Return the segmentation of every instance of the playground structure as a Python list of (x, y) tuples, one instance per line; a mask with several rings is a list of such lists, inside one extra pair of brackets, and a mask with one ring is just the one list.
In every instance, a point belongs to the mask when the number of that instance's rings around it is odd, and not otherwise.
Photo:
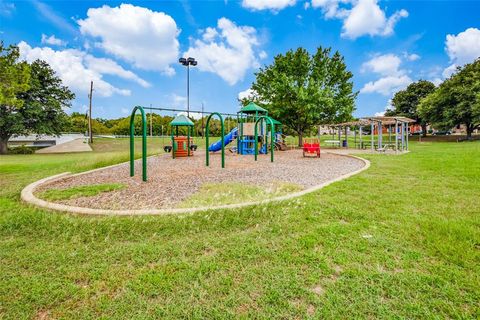
[[(225, 169), (225, 146), (233, 143), (237, 145), (229, 150), (240, 155), (253, 155), (256, 162), (259, 154), (270, 154), (270, 162), (274, 161), (274, 150), (286, 150), (286, 146), (283, 140), (281, 129), (282, 124), (276, 120), (268, 116), (268, 111), (251, 102), (240, 110), (236, 115), (226, 113), (199, 111), (191, 110), (192, 113), (202, 113), (202, 119), (204, 114), (208, 114), (205, 130), (205, 144), (206, 152), (205, 165), (210, 166), (210, 152), (216, 152), (221, 151), (221, 166)], [(170, 123), (171, 128), (171, 146), (164, 146), (165, 152), (172, 152), (172, 158), (185, 157), (193, 156), (197, 147), (194, 143), (193, 138), (193, 133), (194, 123), (186, 116), (182, 114), (178, 114)], [(142, 180), (147, 181), (146, 161), (147, 153), (146, 141), (147, 123), (144, 108), (140, 106), (135, 106), (131, 114), (130, 121), (130, 176), (134, 176), (134, 142), (135, 132), (134, 121), (137, 110), (141, 112), (142, 142)], [(221, 139), (209, 145), (210, 129), (210, 123), (213, 115), (219, 118), (221, 130)], [(236, 116), (237, 120), (237, 126), (232, 129), (229, 133), (225, 135), (225, 125), (223, 115), (232, 116)], [(150, 107), (149, 110), (170, 111), (176, 111), (183, 112), (183, 110)], [(186, 127), (186, 136), (181, 136), (179, 128)], [(278, 132), (274, 131), (277, 125), (280, 130)]]
[[(416, 121), (407, 117), (393, 116), (375, 116), (359, 118), (360, 120), (328, 125), (334, 129), (334, 133), (331, 140), (325, 142), (345, 148), (349, 148), (348, 133), (349, 131), (354, 133), (354, 148), (361, 149), (369, 149), (373, 152), (384, 152), (388, 150), (392, 150), (396, 152), (404, 152), (408, 151), (409, 135), (409, 124)], [(388, 133), (388, 140), (385, 141), (383, 136), (384, 128), (386, 128)], [(365, 127), (369, 131), (365, 135)], [(337, 138), (335, 138), (335, 131), (337, 134)], [(342, 140), (342, 133), (344, 134)]]
[[(170, 124), (172, 128), (171, 133), (171, 140), (172, 144), (171, 149), (173, 160), (177, 157), (186, 157), (193, 156), (193, 152), (196, 148), (196, 145), (194, 144), (192, 139), (194, 123), (184, 115), (182, 114), (174, 118)], [(179, 136), (179, 127), (187, 127), (187, 136)]]

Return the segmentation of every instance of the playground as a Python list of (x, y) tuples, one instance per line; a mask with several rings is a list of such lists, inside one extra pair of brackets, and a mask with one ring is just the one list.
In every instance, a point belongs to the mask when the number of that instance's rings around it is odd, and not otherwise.
[[(77, 208), (98, 209), (92, 214), (143, 214), (141, 210), (159, 210), (155, 214), (171, 209), (186, 208), (185, 211), (201, 208), (208, 209), (235, 204), (253, 205), (269, 200), (281, 199), (289, 194), (298, 196), (315, 190), (326, 183), (340, 179), (368, 167), (368, 162), (362, 159), (339, 154), (321, 152), (320, 138), (306, 138), (302, 150), (288, 150), (280, 122), (268, 116), (268, 111), (251, 102), (237, 112), (237, 125), (226, 134), (222, 114), (217, 112), (209, 113), (207, 118), (204, 138), (195, 141), (193, 132), (194, 124), (187, 115), (180, 113), (170, 122), (171, 131), (170, 144), (162, 146), (164, 153), (148, 158), (147, 141), (147, 123), (144, 109), (140, 105), (133, 108), (130, 120), (130, 162), (74, 175), (65, 174), (32, 184), (22, 192), (22, 199), (33, 204), (75, 213), (87, 213)], [(141, 116), (142, 148), (141, 159), (135, 161), (135, 116), (138, 111)], [(221, 138), (211, 144), (209, 130), (212, 117), (219, 117)], [(198, 142), (205, 143), (204, 149), (199, 149)], [(40, 203), (42, 198), (51, 201), (46, 204)], [(56, 208), (51, 202), (63, 205)]]
[[(203, 196), (210, 198), (212, 206), (218, 205), (238, 203), (245, 199), (236, 193), (235, 188), (230, 188), (231, 184), (241, 184), (244, 188), (256, 187), (259, 195), (249, 201), (262, 201), (271, 196), (281, 196), (290, 191), (299, 191), (307, 189), (363, 168), (366, 164), (360, 159), (325, 153), (318, 159), (304, 158), (300, 149), (278, 153), (273, 164), (268, 157), (261, 157), (255, 162), (252, 156), (243, 156), (227, 153), (224, 161), (228, 164), (225, 169), (220, 168), (221, 154), (210, 154), (210, 167), (205, 167), (205, 151), (197, 151), (194, 157), (172, 159), (168, 153), (148, 158), (147, 165), (149, 172), (147, 183), (141, 180), (141, 160), (135, 162), (135, 177), (130, 177), (128, 163), (84, 174), (65, 177), (39, 187), (35, 193), (40, 199), (46, 190), (67, 190), (75, 187), (108, 184), (119, 184), (124, 186), (120, 189), (101, 193), (88, 197), (76, 197), (58, 202), (69, 206), (116, 210), (157, 209), (185, 207), (185, 202), (203, 190), (201, 186), (224, 185), (224, 190)], [(215, 199), (224, 194), (228, 195), (228, 199)]]

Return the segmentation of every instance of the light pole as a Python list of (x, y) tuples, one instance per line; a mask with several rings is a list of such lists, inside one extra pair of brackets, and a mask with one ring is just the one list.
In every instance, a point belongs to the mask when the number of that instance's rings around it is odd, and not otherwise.
[(187, 117), (189, 117), (189, 69), (190, 65), (195, 66), (197, 65), (197, 61), (193, 58), (191, 57), (187, 57), (189, 58), (181, 58), (179, 59), (179, 63), (187, 67)]

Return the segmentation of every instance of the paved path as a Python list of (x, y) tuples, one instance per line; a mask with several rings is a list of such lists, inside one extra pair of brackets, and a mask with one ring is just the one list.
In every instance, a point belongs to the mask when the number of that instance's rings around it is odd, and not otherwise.
[(84, 138), (80, 138), (68, 142), (37, 150), (36, 153), (40, 154), (61, 153), (84, 152), (92, 151), (92, 149), (88, 143), (84, 143), (85, 139)]

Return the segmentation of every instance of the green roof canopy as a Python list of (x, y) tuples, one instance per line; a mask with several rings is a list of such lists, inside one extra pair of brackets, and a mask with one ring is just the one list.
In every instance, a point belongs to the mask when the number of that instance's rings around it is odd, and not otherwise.
[(273, 122), (274, 125), (282, 125), (282, 123), (275, 119), (271, 118)]
[(269, 112), (265, 109), (252, 102), (250, 102), (250, 103), (242, 108), (241, 108), (240, 112), (248, 114), (252, 113), (256, 113), (256, 112), (260, 113), (264, 113), (265, 114)]
[(194, 123), (184, 115), (182, 114), (178, 115), (170, 122), (171, 127), (172, 126), (194, 126)]

